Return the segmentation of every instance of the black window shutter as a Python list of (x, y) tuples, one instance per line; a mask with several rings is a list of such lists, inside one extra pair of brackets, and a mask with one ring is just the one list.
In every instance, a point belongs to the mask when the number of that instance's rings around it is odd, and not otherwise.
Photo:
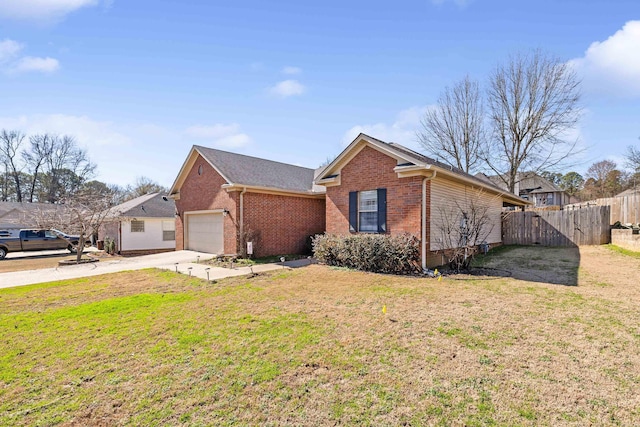
[(377, 214), (378, 226), (378, 232), (382, 233), (387, 231), (386, 217), (387, 211), (386, 188), (378, 188), (377, 191), (377, 202), (378, 210)]
[(358, 191), (353, 191), (349, 193), (349, 228), (350, 232), (357, 232), (358, 216)]

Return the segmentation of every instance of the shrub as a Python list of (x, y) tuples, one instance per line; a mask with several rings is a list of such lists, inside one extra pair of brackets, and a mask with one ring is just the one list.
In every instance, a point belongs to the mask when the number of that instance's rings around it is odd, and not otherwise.
[(398, 235), (362, 234), (345, 236), (329, 234), (315, 235), (313, 241), (313, 248), (314, 256), (321, 262), (331, 266), (347, 267), (364, 271), (395, 274), (412, 274), (420, 271), (419, 240), (414, 236), (408, 234)]

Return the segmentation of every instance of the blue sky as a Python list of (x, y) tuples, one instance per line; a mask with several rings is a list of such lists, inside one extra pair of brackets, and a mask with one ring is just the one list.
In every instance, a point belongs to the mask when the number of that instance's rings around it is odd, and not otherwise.
[(582, 172), (594, 161), (608, 158), (621, 162), (625, 146), (640, 143), (640, 7), (638, 0), (513, 2), (480, 0), (364, 1), (236, 1), (220, 6), (218, 1), (28, 0), (2, 0), (0, 8), (0, 128), (19, 129), (29, 133), (46, 131), (73, 135), (98, 165), (99, 180), (123, 185), (133, 182), (137, 176), (146, 176), (170, 186), (193, 143), (314, 168), (337, 153), (359, 132), (418, 148), (415, 136), (421, 116), (442, 90), (467, 74), (483, 82), (492, 68), (510, 54), (539, 48), (570, 62), (582, 77), (584, 115), (575, 133), (587, 149), (574, 168)]

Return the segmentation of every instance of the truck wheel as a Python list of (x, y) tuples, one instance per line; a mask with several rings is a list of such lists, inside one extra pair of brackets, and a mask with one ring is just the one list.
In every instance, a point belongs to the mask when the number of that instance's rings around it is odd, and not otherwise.
[(74, 254), (77, 253), (77, 244), (75, 245), (70, 244), (67, 249), (72, 253)]
[(7, 253), (7, 250), (4, 248), (0, 247), (0, 260), (5, 258)]

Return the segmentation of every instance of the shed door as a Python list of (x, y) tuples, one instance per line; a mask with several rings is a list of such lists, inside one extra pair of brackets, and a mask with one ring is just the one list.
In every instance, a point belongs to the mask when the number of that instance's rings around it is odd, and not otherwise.
[(187, 240), (186, 249), (203, 252), (221, 255), (224, 253), (223, 224), (223, 217), (222, 213), (209, 213), (205, 214), (187, 214)]

